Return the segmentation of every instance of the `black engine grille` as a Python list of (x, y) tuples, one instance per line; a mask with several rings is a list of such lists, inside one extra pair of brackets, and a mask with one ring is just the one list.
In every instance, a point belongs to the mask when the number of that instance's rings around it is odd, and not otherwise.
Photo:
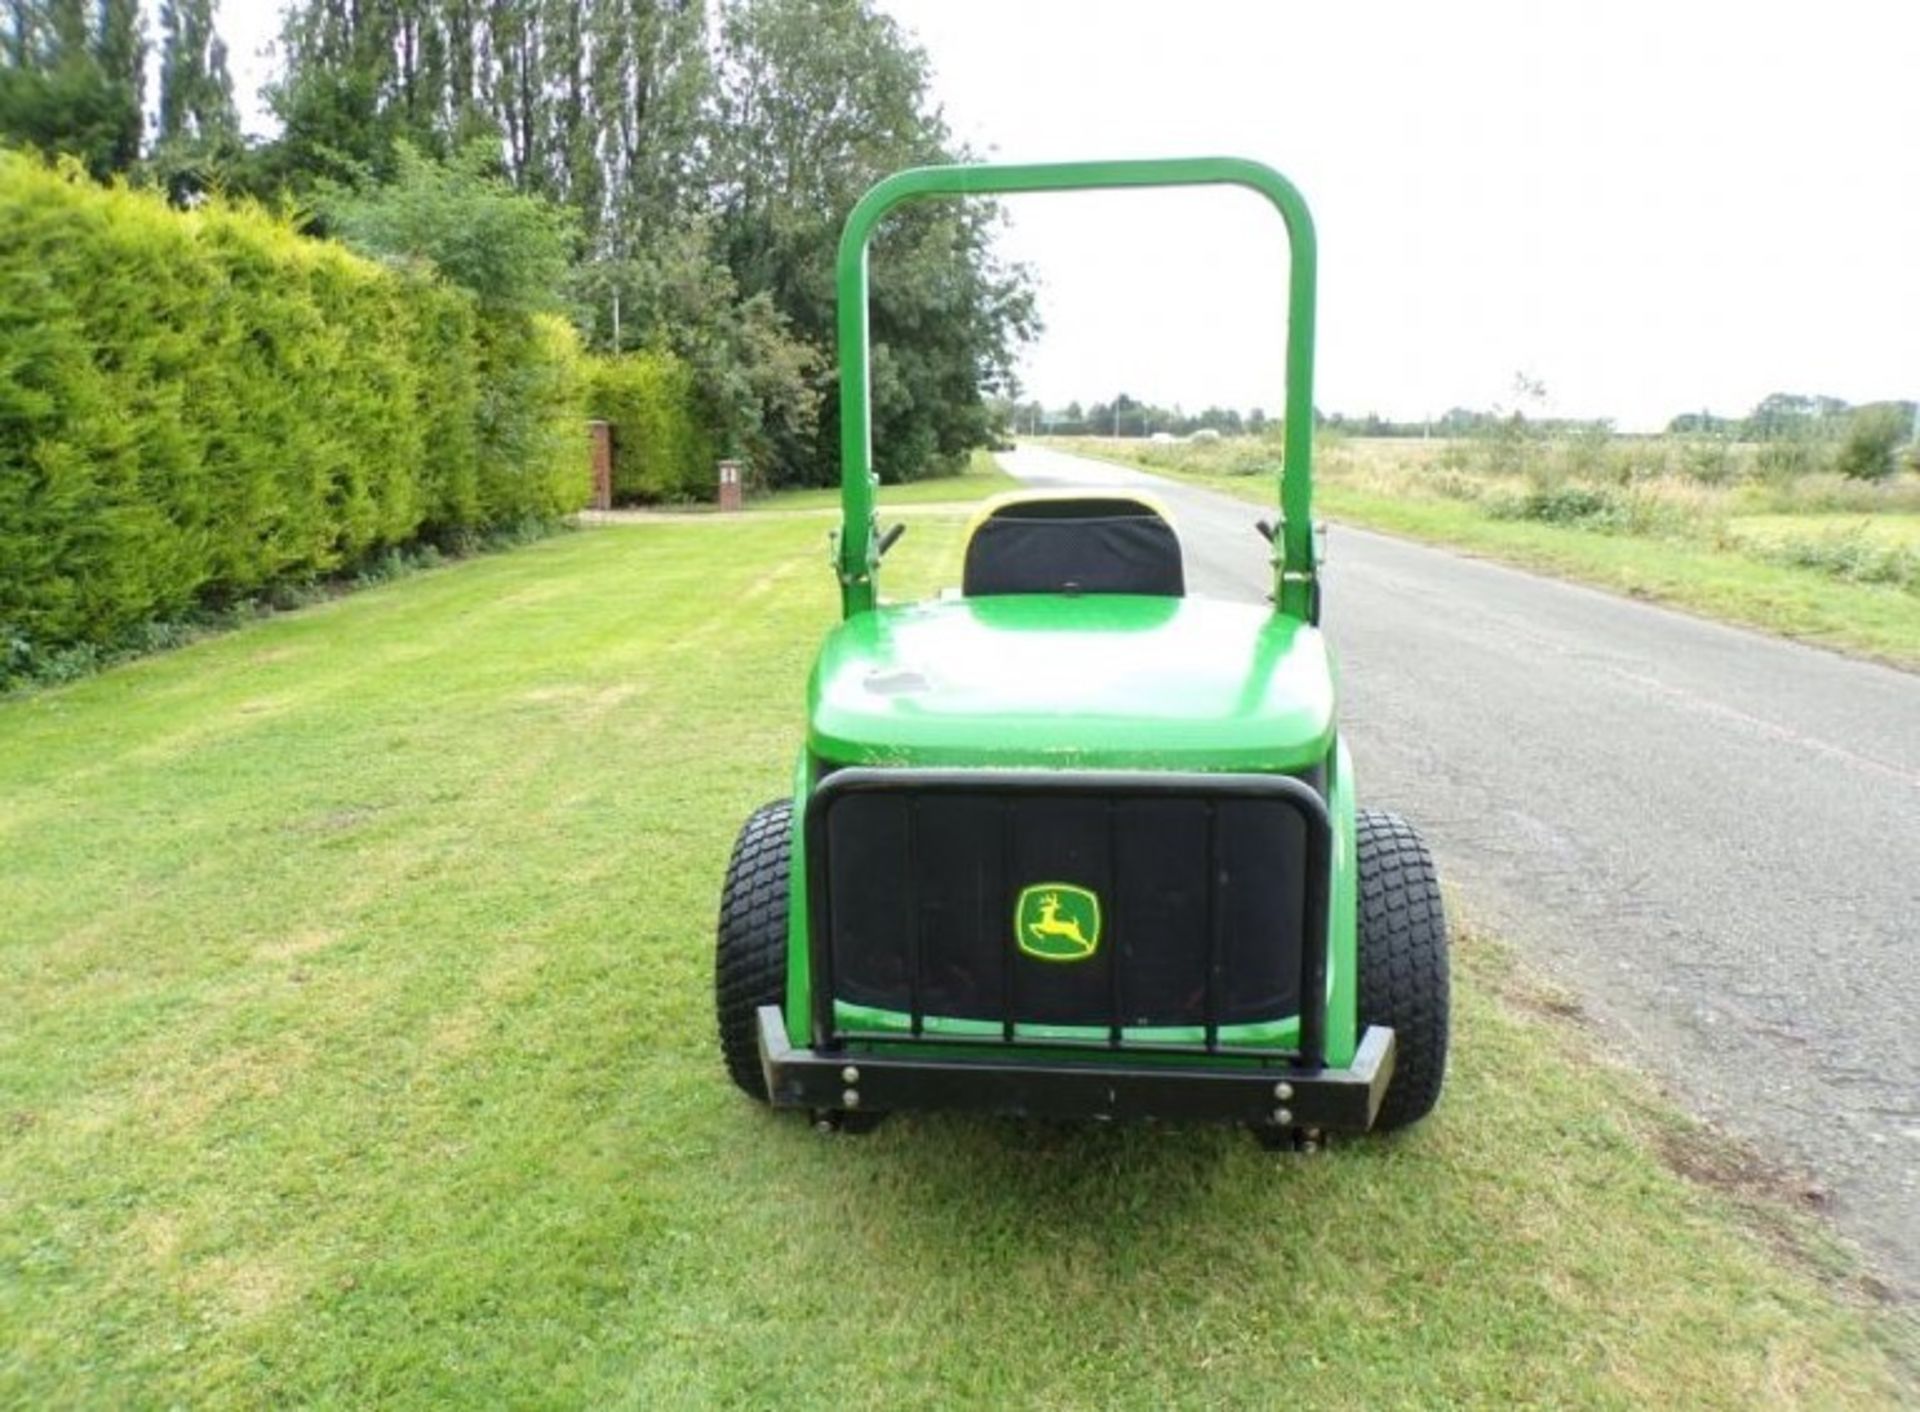
[[(817, 1044), (834, 1041), (831, 999), (907, 1014), (916, 1033), (927, 1016), (999, 1022), (1010, 1039), (1014, 1024), (1102, 1027), (1117, 1046), (1122, 1027), (1204, 1027), (1211, 1048), (1220, 1026), (1277, 1020), (1301, 1012), (1301, 997), (1324, 991), (1328, 819), (1320, 796), (1301, 780), (1280, 776), (876, 770), (843, 770), (829, 776), (814, 794), (808, 817)], [(1029, 956), (1015, 941), (1021, 891), (1043, 883), (1087, 889), (1100, 899), (1098, 940), (1090, 956), (1066, 962)], [(1321, 1004), (1302, 1016), (1302, 1045), (1317, 1048)]]

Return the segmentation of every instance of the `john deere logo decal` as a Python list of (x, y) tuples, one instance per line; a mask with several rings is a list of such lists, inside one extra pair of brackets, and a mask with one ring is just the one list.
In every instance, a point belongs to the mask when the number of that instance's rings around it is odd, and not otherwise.
[(1066, 883), (1041, 883), (1023, 889), (1017, 902), (1014, 923), (1020, 951), (1037, 959), (1068, 962), (1083, 960), (1095, 954), (1102, 924), (1098, 896), (1089, 889)]

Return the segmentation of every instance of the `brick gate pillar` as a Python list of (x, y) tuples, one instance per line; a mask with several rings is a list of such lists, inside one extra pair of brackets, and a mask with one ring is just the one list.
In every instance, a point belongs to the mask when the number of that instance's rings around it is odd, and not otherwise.
[(597, 510), (609, 510), (612, 505), (612, 464), (613, 456), (611, 424), (603, 420), (592, 420), (588, 423), (591, 452), (591, 485), (590, 508)]

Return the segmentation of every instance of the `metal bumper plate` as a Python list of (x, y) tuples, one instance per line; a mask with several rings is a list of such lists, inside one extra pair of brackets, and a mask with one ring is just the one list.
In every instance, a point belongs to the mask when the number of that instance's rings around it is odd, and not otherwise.
[(1124, 1049), (1091, 1061), (1039, 1058), (1015, 1049), (963, 1058), (870, 1052), (846, 1045), (830, 1053), (793, 1047), (779, 1006), (764, 1006), (758, 1012), (760, 1054), (770, 1100), (777, 1107), (885, 1112), (905, 1110), (962, 1109), (1007, 1115), (1103, 1119), (1156, 1119), (1238, 1123), (1259, 1127), (1364, 1131), (1371, 1127), (1393, 1072), (1395, 1045), (1391, 1029), (1367, 1027), (1350, 1068), (1231, 1067), (1127, 1062)]

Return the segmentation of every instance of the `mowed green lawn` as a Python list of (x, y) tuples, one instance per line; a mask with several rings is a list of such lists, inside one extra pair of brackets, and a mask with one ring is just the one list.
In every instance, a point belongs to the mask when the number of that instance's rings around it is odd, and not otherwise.
[[(1634, 1078), (1581, 1060), (1587, 1040), (1511, 1001), (1501, 952), (1472, 943), (1459, 996), (1457, 1067), (1439, 1115), (1399, 1140), (1351, 1142), (1318, 1159), (1275, 1158), (1235, 1132), (1059, 1127), (947, 1117), (894, 1120), (870, 1139), (828, 1138), (746, 1103), (722, 1079), (710, 1017), (710, 937), (716, 892), (737, 822), (787, 782), (810, 648), (833, 611), (817, 522), (750, 517), (598, 529), (434, 571), (0, 706), (0, 1405), (1143, 1406), (1872, 1405), (1899, 1400), (1889, 1316), (1805, 1273), (1801, 1226), (1783, 1215), (1764, 1241), (1728, 1197), (1670, 1174), (1651, 1147), (1694, 1142)], [(957, 521), (920, 520), (898, 550), (895, 582), (919, 588), (954, 576)]]

